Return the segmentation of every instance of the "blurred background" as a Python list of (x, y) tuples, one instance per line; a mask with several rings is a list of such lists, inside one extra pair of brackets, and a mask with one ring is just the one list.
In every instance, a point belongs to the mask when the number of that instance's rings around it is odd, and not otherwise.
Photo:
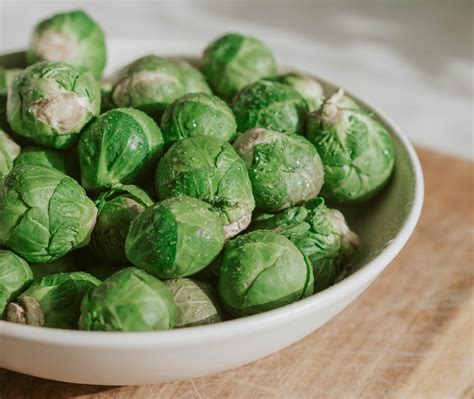
[(466, 158), (473, 158), (474, 68), (474, 1), (417, 0), (413, 1), (375, 0), (350, 1), (254, 0), (184, 0), (128, 1), (106, 0), (82, 1), (0, 0), (0, 53), (23, 49), (28, 43), (32, 28), (40, 20), (58, 11), (83, 8), (101, 24), (109, 40), (112, 60), (114, 51), (120, 51), (120, 43), (126, 43), (146, 52), (188, 52), (198, 56), (208, 42), (224, 32), (237, 31), (254, 35), (267, 43), (274, 51), (279, 63), (302, 69), (340, 84), (377, 106), (396, 122), (415, 143)]

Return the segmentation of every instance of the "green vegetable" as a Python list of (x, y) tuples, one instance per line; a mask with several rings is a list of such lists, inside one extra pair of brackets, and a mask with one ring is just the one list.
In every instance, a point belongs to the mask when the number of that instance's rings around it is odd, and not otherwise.
[(48, 263), (41, 264), (33, 263), (30, 265), (33, 275), (35, 279), (41, 278), (48, 275), (56, 274), (60, 273), (77, 271), (80, 266), (84, 266), (75, 260), (76, 253), (71, 252), (66, 255), (52, 262)]
[(33, 64), (39, 61), (60, 61), (71, 65), (81, 70), (90, 70), (98, 80), (101, 76), (106, 63), (106, 49), (104, 33), (95, 21), (82, 10), (76, 10), (74, 11), (57, 14), (41, 22), (35, 27), (29, 48), (27, 52), (27, 63)]
[(225, 307), (233, 316), (246, 316), (277, 308), (301, 299), (313, 293), (313, 271), (310, 263), (293, 243), (282, 235), (269, 231), (256, 231), (238, 237), (228, 243), (225, 249), (219, 273), (218, 292)]
[(202, 61), (203, 65), (203, 70), (214, 91), (221, 97), (227, 100), (231, 100), (236, 93), (245, 86), (254, 82), (261, 78), (273, 75), (277, 73), (274, 57), (270, 50), (261, 42), (255, 38), (234, 33), (222, 36), (208, 46), (204, 52)]
[(31, 286), (16, 299), (16, 302), (12, 302), (8, 305), (7, 312), (8, 321), (24, 324), (56, 328), (69, 329), (76, 329), (80, 313), (80, 304), (85, 294), (92, 289), (100, 284), (100, 281), (88, 273), (80, 272), (74, 272), (70, 273), (62, 273), (50, 275), (34, 280)]
[[(12, 84), (13, 80), (23, 71), (23, 69), (17, 68), (6, 69), (0, 66), (0, 130), (4, 129), (3, 130), (8, 133), (12, 133), (10, 126), (7, 121), (7, 95), (8, 89)], [(19, 138), (15, 138), (16, 141)]]
[(92, 236), (91, 243), (91, 247), (95, 255), (100, 259), (116, 263), (127, 263), (127, 259), (125, 255), (125, 242), (132, 220), (147, 207), (154, 203), (145, 192), (136, 186), (129, 185), (125, 185), (103, 193), (97, 199), (96, 204), (98, 211), (97, 221)]
[(0, 181), (8, 174), (13, 167), (15, 159), (17, 158), (21, 150), (20, 146), (13, 141), (9, 135), (0, 129)]
[(320, 83), (313, 78), (307, 75), (294, 72), (285, 74), (274, 77), (274, 80), (292, 87), (305, 101), (310, 112), (316, 111), (320, 109), (325, 98), (323, 88)]
[(300, 95), (291, 87), (285, 84), (268, 80), (261, 80), (243, 88), (235, 97), (233, 101), (232, 106), (237, 122), (239, 132), (244, 132), (252, 128), (258, 127), (285, 133), (303, 133), (304, 127), (305, 116), (308, 110), (306, 103)]
[(211, 211), (208, 204), (194, 198), (182, 196), (168, 199), (148, 208), (133, 220), (126, 240), (125, 249), (127, 258), (136, 266), (159, 278), (168, 279), (189, 276), (205, 268), (219, 253), (223, 247), (225, 238), (222, 224), (217, 214)]
[(234, 115), (228, 105), (218, 97), (209, 94), (201, 93), (193, 93), (184, 96), (172, 103), (166, 110), (161, 120), (161, 126), (163, 133), (165, 143), (172, 143), (187, 137), (202, 135), (215, 137), (225, 141), (229, 141), (235, 136), (237, 128)]
[(33, 274), (28, 263), (11, 251), (0, 249), (0, 319), (3, 318), (4, 313), (8, 303), (16, 298), (16, 296), (26, 289), (33, 279)]
[(388, 181), (392, 173), (394, 165), (394, 146), (390, 136), (382, 125), (372, 118), (370, 114), (361, 109), (353, 100), (344, 96), (344, 91), (341, 89), (325, 102), (319, 113), (311, 114), (308, 124), (308, 138), (315, 146), (322, 159), (325, 173), (325, 183), (322, 189), (321, 194), (326, 200), (340, 204), (360, 202), (373, 197)]
[(200, 93), (213, 94), (203, 74), (196, 68), (186, 61), (182, 59), (178, 58), (173, 58), (172, 61), (174, 61), (177, 65), (180, 70), (181, 76), (181, 80), (183, 84), (186, 93)]
[(28, 261), (34, 263), (46, 263), (56, 260), (75, 248), (87, 245), (91, 233), (95, 223), (97, 210), (92, 202), (86, 195), (84, 190), (75, 180), (52, 168), (30, 165), (20, 165), (13, 168), (4, 180), (3, 185), (0, 189), (0, 243), (18, 254)]
[(117, 272), (108, 278), (100, 285), (86, 295), (82, 303), (79, 324), (79, 328), (83, 330), (116, 331), (148, 331), (172, 329), (175, 325), (177, 311), (171, 292), (161, 281), (142, 270), (132, 267), (128, 267)]
[(350, 230), (342, 213), (335, 209), (327, 208), (323, 198), (319, 197), (300, 206), (289, 208), (275, 215), (263, 215), (257, 218), (252, 224), (252, 229), (267, 229), (283, 235), (290, 239), (310, 261), (313, 267), (316, 293), (326, 288), (333, 284), (357, 249), (359, 242), (358, 236)]
[(81, 183), (89, 191), (100, 191), (117, 185), (121, 183), (125, 184), (130, 183), (143, 176), (146, 171), (154, 167), (163, 147), (163, 139), (160, 129), (152, 119), (141, 111), (130, 108), (119, 108), (104, 113), (86, 129), (81, 136), (78, 149), (81, 174)]
[(222, 321), (222, 312), (218, 302), (216, 293), (212, 285), (206, 283), (185, 278), (168, 280), (163, 283), (170, 289), (177, 307), (176, 328), (210, 324)]
[(111, 97), (114, 104), (119, 107), (133, 107), (141, 110), (158, 119), (169, 104), (186, 93), (181, 74), (181, 67), (171, 59), (163, 58), (154, 55), (150, 55), (141, 58), (131, 63), (121, 70), (112, 89)]
[(311, 199), (317, 196), (323, 184), (323, 166), (320, 158), (314, 146), (302, 136), (285, 134), (259, 128), (255, 128), (239, 136), (233, 145), (237, 152), (243, 159), (248, 169), (257, 208), (264, 211), (273, 212), (284, 209)]
[(18, 75), (13, 82), (8, 92), (7, 109), (7, 118), (12, 129), (18, 134), (38, 144), (59, 149), (68, 148), (75, 144), (83, 127), (94, 117), (99, 115), (100, 107), (100, 91), (99, 86), (90, 72), (79, 72), (71, 66), (57, 62), (40, 62), (27, 68)]
[(15, 166), (27, 164), (48, 167), (56, 169), (70, 176), (74, 177), (78, 175), (77, 166), (74, 159), (67, 153), (52, 149), (32, 146), (23, 149), (19, 155), (15, 160), (14, 164)]
[(22, 69), (18, 68), (10, 69), (5, 69), (4, 67), (0, 66), (0, 95), (3, 95), (7, 93), (8, 89), (15, 78), (18, 75), (22, 72)]
[(156, 186), (159, 198), (164, 199), (181, 195), (185, 195), (199, 199), (212, 205), (220, 215), (225, 231), (226, 237), (234, 236), (247, 227), (251, 219), (251, 214), (255, 207), (251, 184), (244, 162), (229, 143), (210, 136), (195, 136), (174, 143), (159, 162), (156, 174)]

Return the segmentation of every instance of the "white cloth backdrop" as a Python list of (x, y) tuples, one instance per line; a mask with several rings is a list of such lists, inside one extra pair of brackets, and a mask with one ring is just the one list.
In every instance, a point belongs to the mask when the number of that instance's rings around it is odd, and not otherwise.
[(38, 20), (60, 10), (83, 8), (100, 22), (110, 39), (157, 39), (168, 47), (174, 41), (193, 43), (196, 55), (213, 38), (227, 31), (242, 31), (257, 36), (270, 45), (281, 63), (300, 67), (337, 82), (377, 105), (402, 127), (406, 134), (416, 143), (472, 159), (473, 149), (473, 1), (400, 1), (380, 0), (350, 1), (265, 1), (261, 0), (241, 1), (210, 0), (140, 1), (46, 1), (0, 0), (0, 52), (23, 48), (27, 44), (32, 27)]

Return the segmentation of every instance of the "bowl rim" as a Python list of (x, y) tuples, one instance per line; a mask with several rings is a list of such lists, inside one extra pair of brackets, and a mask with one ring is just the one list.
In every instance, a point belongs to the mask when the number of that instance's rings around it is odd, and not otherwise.
[[(377, 107), (344, 88), (345, 93), (356, 100), (365, 108), (370, 109), (383, 124), (389, 128), (389, 133), (398, 139), (409, 156), (414, 177), (414, 195), (410, 210), (400, 229), (396, 235), (377, 256), (353, 273), (325, 290), (288, 305), (248, 317), (230, 320), (209, 325), (190, 327), (161, 331), (139, 332), (114, 332), (67, 330), (23, 325), (0, 320), (0, 337), (54, 345), (84, 347), (120, 347), (124, 349), (151, 345), (160, 346), (197, 344), (206, 341), (213, 335), (222, 338), (253, 332), (260, 329), (267, 329), (336, 302), (342, 297), (373, 281), (397, 255), (413, 233), (421, 213), (424, 196), (424, 180), (420, 162), (413, 146), (396, 123)], [(313, 73), (309, 74), (325, 86), (337, 88), (342, 87)]]

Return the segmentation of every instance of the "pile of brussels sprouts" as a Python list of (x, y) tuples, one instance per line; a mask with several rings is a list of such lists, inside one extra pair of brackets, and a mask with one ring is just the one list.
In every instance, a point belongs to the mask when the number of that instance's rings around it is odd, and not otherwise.
[(239, 34), (226, 34), (210, 44), (196, 66), (185, 60), (151, 55), (137, 59), (107, 80), (101, 80), (107, 58), (103, 30), (82, 10), (54, 15), (36, 25), (26, 57), (28, 66), (22, 70), (0, 69), (0, 285), (0, 317), (21, 324), (72, 329), (116, 331), (147, 331), (201, 325), (264, 312), (299, 300), (328, 287), (346, 274), (359, 240), (335, 206), (357, 204), (375, 196), (389, 180), (394, 166), (393, 142), (383, 126), (341, 90), (328, 94), (312, 77), (297, 73), (279, 74), (271, 51), (260, 40)]

